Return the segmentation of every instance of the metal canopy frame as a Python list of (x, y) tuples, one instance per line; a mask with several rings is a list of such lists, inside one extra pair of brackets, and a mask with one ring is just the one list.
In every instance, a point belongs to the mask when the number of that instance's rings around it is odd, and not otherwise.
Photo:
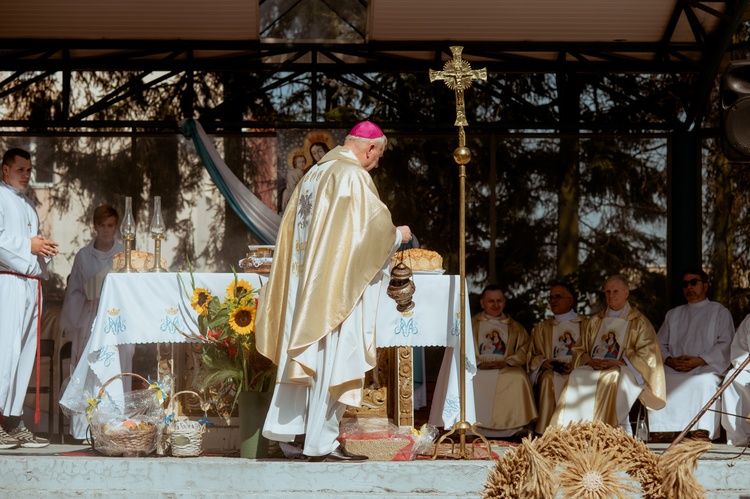
[[(3, 100), (40, 81), (51, 78), (61, 79), (60, 111), (54, 119), (0, 119), (0, 133), (56, 134), (97, 130), (128, 130), (132, 133), (174, 133), (177, 129), (176, 120), (106, 120), (96, 115), (117, 103), (131, 99), (169, 78), (179, 78), (185, 89), (180, 98), (180, 108), (186, 117), (198, 107), (193, 86), (197, 74), (205, 72), (254, 74), (279, 77), (266, 85), (204, 110), (198, 118), (210, 132), (286, 128), (329, 128), (336, 125), (323, 119), (317, 111), (317, 96), (324, 91), (320, 76), (335, 80), (393, 109), (393, 121), (379, 120), (388, 129), (406, 131), (449, 131), (449, 127), (436, 123), (404, 102), (390, 89), (378, 83), (372, 75), (394, 73), (427, 74), (431, 66), (450, 58), (449, 45), (463, 45), (466, 59), (486, 67), (490, 77), (487, 84), (477, 87), (529, 117), (525, 122), (473, 120), (472, 128), (497, 132), (514, 130), (607, 131), (622, 133), (699, 129), (723, 58), (735, 32), (747, 10), (749, 0), (726, 0), (724, 12), (695, 0), (678, 0), (661, 38), (657, 43), (627, 42), (521, 42), (371, 41), (356, 43), (280, 42), (260, 41), (0, 39), (0, 71), (12, 73), (0, 82), (0, 106)], [(553, 102), (543, 105), (530, 102), (507, 84), (508, 78), (521, 73), (547, 74), (607, 93), (613, 100), (627, 101), (637, 119), (610, 123), (605, 121), (592, 123), (563, 122)], [(258, 93), (293, 82), (304, 81), (309, 90), (312, 111), (308, 121), (259, 120), (227, 120), (223, 108), (250, 103)], [(70, 112), (74, 84), (73, 72), (133, 72), (130, 80), (75, 114)], [(637, 82), (632, 75), (667, 75), (669, 83), (660, 90), (663, 94), (652, 98), (673, 100), (675, 105), (657, 110), (651, 101), (643, 99), (645, 81)], [(694, 40), (690, 42), (673, 42), (674, 29), (683, 14), (688, 20)], [(718, 20), (718, 27), (709, 35), (695, 14), (699, 10)]]

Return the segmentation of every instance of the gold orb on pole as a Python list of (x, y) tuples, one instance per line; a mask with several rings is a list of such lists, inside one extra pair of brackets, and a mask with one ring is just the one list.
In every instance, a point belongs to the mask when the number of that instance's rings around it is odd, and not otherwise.
[(465, 111), (464, 90), (468, 89), (474, 79), (484, 81), (488, 78), (486, 69), (472, 70), (470, 64), (461, 57), (463, 47), (453, 46), (451, 50), (453, 58), (446, 63), (443, 71), (430, 70), (430, 81), (443, 80), (450, 90), (455, 90), (456, 102), (456, 120), (454, 125), (459, 128), (459, 146), (454, 150), (453, 157), (459, 168), (459, 258), (460, 280), (460, 326), (459, 347), (460, 369), (459, 373), (460, 393), (460, 420), (436, 442), (433, 460), (437, 457), (441, 443), (457, 432), (459, 437), (458, 453), (451, 451), (454, 457), (465, 459), (469, 457), (466, 451), (466, 432), (470, 431), (481, 440), (487, 449), (488, 456), (492, 455), (489, 443), (476, 427), (478, 423), (472, 424), (466, 421), (466, 359), (465, 350), (467, 338), (466, 327), (467, 310), (465, 305), (466, 297), (465, 240), (465, 193), (466, 165), (471, 159), (471, 151), (466, 145), (466, 138), (464, 127), (469, 125)]
[(456, 148), (453, 153), (453, 157), (456, 163), (460, 165), (465, 165), (469, 163), (471, 159), (471, 153), (470, 149), (465, 146), (461, 146)]

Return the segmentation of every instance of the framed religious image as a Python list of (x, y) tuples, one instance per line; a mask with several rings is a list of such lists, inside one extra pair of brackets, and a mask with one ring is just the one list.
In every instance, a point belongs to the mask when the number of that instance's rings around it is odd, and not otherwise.
[(297, 184), (312, 165), (316, 164), (325, 154), (338, 145), (343, 143), (347, 130), (343, 129), (321, 130), (306, 130), (292, 129), (290, 130), (279, 130), (277, 134), (278, 139), (277, 146), (279, 171), (278, 176), (280, 180), (279, 185), (280, 212), (285, 209)]
[(606, 359), (620, 359), (623, 348), (627, 326), (627, 321), (619, 321), (623, 323), (623, 327), (609, 327), (603, 328), (603, 333), (599, 336), (597, 341), (594, 345), (591, 354), (591, 358)]
[(568, 363), (572, 361), (573, 353), (573, 347), (577, 342), (579, 338), (579, 331), (575, 329), (563, 329), (557, 338), (553, 353), (554, 359), (563, 362)]
[(491, 327), (488, 321), (480, 323), (479, 333), (477, 339), (477, 354), (480, 362), (491, 362), (504, 360), (508, 338), (508, 333), (507, 328), (503, 328)]

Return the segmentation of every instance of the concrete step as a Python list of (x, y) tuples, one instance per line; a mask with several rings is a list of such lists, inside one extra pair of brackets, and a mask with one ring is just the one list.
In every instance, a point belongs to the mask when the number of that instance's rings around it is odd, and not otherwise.
[[(158, 457), (126, 458), (99, 456), (67, 456), (60, 453), (81, 450), (86, 446), (54, 445), (44, 449), (19, 449), (0, 452), (0, 497), (13, 499), (42, 497), (127, 498), (147, 499), (156, 498), (299, 498), (312, 499), (333, 497), (350, 498), (380, 497), (397, 498), (424, 498), (428, 497), (479, 498), (492, 463), (488, 461), (448, 460), (399, 462), (317, 463), (283, 460), (254, 460), (217, 456), (204, 456), (193, 458)], [(716, 444), (700, 461), (694, 474), (711, 499), (750, 499), (750, 455), (740, 455), (741, 449)], [(649, 444), (653, 452), (663, 452), (667, 444)], [(496, 448), (501, 454), (505, 448)]]

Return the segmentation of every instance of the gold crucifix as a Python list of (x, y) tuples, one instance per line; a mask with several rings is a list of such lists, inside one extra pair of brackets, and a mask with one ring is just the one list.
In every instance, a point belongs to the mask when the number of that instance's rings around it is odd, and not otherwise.
[(453, 54), (453, 58), (447, 61), (444, 66), (443, 71), (429, 70), (430, 83), (436, 80), (444, 80), (449, 89), (454, 90), (456, 94), (456, 120), (454, 125), (459, 127), (468, 126), (465, 113), (464, 96), (464, 90), (470, 88), (474, 79), (486, 81), (487, 77), (487, 70), (484, 68), (477, 70), (472, 70), (470, 64), (461, 57), (463, 46), (453, 46), (449, 48)]
[[(493, 455), (488, 440), (477, 429), (477, 423), (472, 424), (467, 421), (465, 416), (466, 406), (466, 322), (467, 312), (466, 308), (465, 227), (465, 190), (466, 164), (471, 160), (471, 152), (466, 146), (466, 138), (464, 128), (468, 123), (466, 119), (464, 101), (464, 90), (469, 89), (474, 79), (487, 80), (487, 69), (472, 70), (470, 64), (461, 57), (463, 46), (452, 46), (451, 51), (454, 57), (445, 63), (443, 71), (429, 70), (430, 81), (443, 80), (449, 88), (456, 92), (456, 120), (454, 125), (459, 127), (459, 147), (454, 150), (453, 157), (459, 168), (459, 230), (460, 320), (459, 382), (460, 386), (460, 421), (456, 422), (449, 431), (442, 436), (435, 445), (433, 459), (437, 457), (440, 444), (458, 431), (460, 444), (456, 456), (461, 459), (466, 459), (466, 432), (470, 431), (483, 442), (489, 456)], [(452, 454), (454, 454), (455, 446), (451, 446)]]

